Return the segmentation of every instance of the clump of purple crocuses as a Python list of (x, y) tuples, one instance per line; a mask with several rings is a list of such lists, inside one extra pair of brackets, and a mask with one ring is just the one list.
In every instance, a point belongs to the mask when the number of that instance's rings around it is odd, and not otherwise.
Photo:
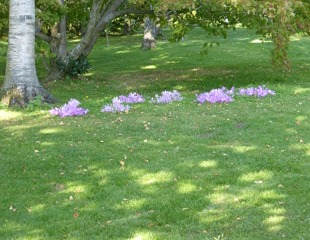
[(129, 105), (124, 105), (120, 98), (118, 97), (116, 97), (112, 99), (112, 104), (108, 104), (102, 107), (101, 112), (114, 112), (112, 113), (119, 112), (123, 112), (131, 110)]
[(183, 98), (179, 92), (175, 90), (171, 91), (163, 91), (162, 90), (161, 95), (156, 94), (155, 97), (150, 100), (151, 103), (170, 103), (174, 101), (179, 101), (183, 100)]
[(224, 87), (220, 88), (211, 90), (210, 92), (206, 92), (201, 94), (196, 94), (196, 98), (199, 103), (202, 104), (205, 102), (214, 103), (228, 103), (233, 101), (233, 97), (235, 88), (234, 87), (230, 89), (230, 90)]
[(255, 96), (260, 97), (264, 97), (268, 95), (275, 95), (275, 91), (269, 90), (271, 89), (266, 88), (263, 86), (258, 86), (258, 87), (240, 88), (239, 90), (239, 94), (242, 95)]
[(120, 101), (124, 103), (141, 103), (145, 101), (144, 97), (143, 96), (139, 94), (134, 92), (135, 93), (129, 93), (128, 97), (123, 95), (119, 96)]
[(78, 107), (80, 103), (79, 101), (75, 99), (71, 99), (68, 103), (59, 108), (55, 107), (48, 112), (52, 115), (57, 115), (61, 117), (75, 116), (86, 115), (89, 111), (89, 110), (79, 107)]

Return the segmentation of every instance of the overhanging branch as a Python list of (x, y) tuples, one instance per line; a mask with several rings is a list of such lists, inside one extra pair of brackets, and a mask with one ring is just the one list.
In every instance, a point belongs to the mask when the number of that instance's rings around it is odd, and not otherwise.
[(113, 12), (102, 17), (96, 26), (95, 31), (98, 32), (102, 31), (107, 23), (120, 16), (127, 14), (144, 15), (149, 15), (154, 14), (154, 11), (152, 10), (139, 10), (131, 8), (130, 9), (126, 9)]

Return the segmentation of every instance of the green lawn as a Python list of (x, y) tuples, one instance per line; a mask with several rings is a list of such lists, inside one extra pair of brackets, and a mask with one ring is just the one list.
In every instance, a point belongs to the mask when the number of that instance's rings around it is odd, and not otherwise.
[[(225, 239), (229, 240), (310, 239), (310, 76), (310, 39), (296, 36), (292, 40), (289, 53), (293, 68), (288, 72), (270, 66), (271, 42), (259, 43), (259, 37), (244, 29), (229, 33), (227, 40), (219, 39), (221, 46), (212, 48), (207, 56), (199, 56), (203, 41), (216, 39), (196, 29), (182, 42), (174, 45), (160, 39), (155, 50), (145, 52), (140, 50), (141, 35), (125, 37), (114, 37), (110, 39), (111, 46), (107, 49), (105, 39), (100, 40), (89, 58), (93, 69), (83, 79), (55, 81), (44, 86), (63, 103), (74, 97), (81, 102), (81, 106), (89, 109), (91, 113), (82, 117), (61, 118), (49, 115), (48, 110), (52, 107), (43, 107), (32, 110), (10, 110), (0, 107), (0, 239), (172, 239)], [(103, 113), (99, 110), (114, 97), (136, 91), (149, 99), (162, 90), (179, 90), (186, 99), (182, 101), (164, 105), (147, 102), (136, 105), (127, 113)], [(242, 87), (263, 85), (276, 91), (276, 95), (263, 98), (235, 96), (235, 101), (228, 104), (200, 105), (195, 102), (195, 95), (219, 87)], [(5, 60), (0, 54), (0, 84), (4, 80)], [(41, 79), (46, 75), (38, 57), (38, 72)]]

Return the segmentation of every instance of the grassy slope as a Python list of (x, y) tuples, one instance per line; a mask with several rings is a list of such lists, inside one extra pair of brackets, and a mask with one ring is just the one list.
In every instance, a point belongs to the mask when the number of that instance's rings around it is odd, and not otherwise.
[[(1, 110), (0, 181), (0, 239), (7, 239), (224, 239), (309, 239), (309, 207), (309, 167), (310, 142), (309, 131), (310, 97), (309, 78), (310, 69), (309, 48), (309, 38), (292, 42), (290, 54), (293, 66), (292, 72), (277, 71), (269, 66), (271, 43), (252, 43), (257, 37), (250, 32), (241, 29), (230, 34), (228, 40), (221, 40), (221, 46), (211, 49), (207, 57), (199, 57), (200, 44), (204, 38), (197, 29), (180, 44), (171, 45), (163, 41), (159, 42), (156, 50), (141, 52), (139, 48), (140, 37), (111, 38), (111, 48), (106, 48), (104, 38), (96, 47), (90, 58), (93, 68), (85, 80), (51, 82), (46, 87), (57, 97), (64, 102), (72, 98), (78, 98), (90, 111), (89, 116), (63, 119), (49, 116), (47, 111), (26, 112)], [(104, 114), (99, 111), (103, 104), (109, 102), (113, 96), (136, 91), (149, 98), (166, 89), (178, 89), (186, 98), (183, 102), (166, 105), (155, 105), (148, 103), (136, 106), (127, 114)], [(257, 85), (264, 84), (277, 92), (277, 96), (260, 99), (236, 97), (232, 104), (198, 106), (193, 95), (222, 86), (246, 86), (252, 84)], [(4, 69), (3, 58), (0, 63), (0, 69)], [(39, 65), (40, 76), (45, 75)], [(120, 161), (125, 161), (125, 167), (121, 166)]]

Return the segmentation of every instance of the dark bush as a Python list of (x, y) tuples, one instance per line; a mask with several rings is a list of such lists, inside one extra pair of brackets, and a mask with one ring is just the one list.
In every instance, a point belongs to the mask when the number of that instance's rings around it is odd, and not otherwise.
[(71, 78), (76, 78), (80, 75), (87, 73), (91, 66), (90, 67), (89, 61), (88, 61), (86, 56), (81, 55), (78, 59), (75, 60), (73, 57), (68, 57), (64, 60), (62, 60), (56, 59), (55, 61), (60, 71), (66, 76), (73, 77)]

